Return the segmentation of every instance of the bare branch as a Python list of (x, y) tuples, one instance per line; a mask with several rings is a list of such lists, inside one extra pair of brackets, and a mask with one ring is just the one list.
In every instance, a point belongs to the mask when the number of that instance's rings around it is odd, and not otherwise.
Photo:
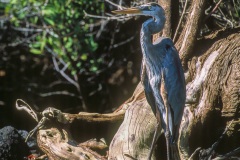
[(8, 44), (8, 46), (15, 47), (26, 42), (28, 42), (38, 36), (40, 33), (37, 33), (27, 38), (19, 39), (21, 40)]
[(178, 35), (179, 29), (181, 25), (184, 15), (185, 15), (188, 2), (188, 0), (186, 0), (185, 3), (183, 11), (180, 19), (177, 27), (173, 38), (173, 42), (175, 43), (177, 35)]
[(220, 5), (222, 1), (223, 0), (219, 0), (218, 2), (210, 13), (205, 17), (203, 21), (207, 21), (205, 20), (208, 19), (217, 9)]
[(54, 66), (57, 72), (59, 72), (66, 80), (72, 84), (77, 88), (79, 89), (79, 84), (67, 75), (64, 71), (60, 70), (58, 64), (56, 60), (56, 57), (53, 56), (52, 58), (53, 60)]
[(201, 147), (198, 147), (189, 158), (188, 160), (193, 160), (193, 158), (196, 154), (197, 156), (197, 152), (198, 154), (201, 149)]
[(135, 36), (131, 36), (131, 37), (123, 41), (116, 44), (114, 44), (112, 48), (116, 48), (130, 42), (131, 41), (135, 38)]
[(83, 11), (84, 12), (84, 16), (87, 17), (95, 18), (100, 19), (111, 20), (124, 21), (128, 20), (133, 17), (135, 16), (133, 15), (119, 16), (101, 16), (89, 14), (87, 12)]
[(217, 157), (212, 160), (225, 160), (231, 158), (239, 159), (239, 156), (233, 157), (234, 156), (240, 153), (240, 147), (237, 148), (230, 152), (224, 155), (217, 156)]
[(16, 102), (16, 108), (19, 110), (23, 110), (27, 112), (34, 120), (38, 122), (39, 121), (36, 113), (26, 102), (20, 99), (17, 99)]
[(126, 9), (126, 7), (124, 7), (121, 5), (122, 1), (119, 2), (120, 5), (119, 5), (108, 0), (105, 0), (105, 1), (114, 6), (120, 9)]
[(67, 96), (74, 97), (81, 99), (80, 97), (74, 94), (67, 91), (53, 91), (55, 92), (43, 93), (39, 93), (38, 95), (42, 97), (46, 97), (59, 95), (63, 95)]
[(26, 32), (41, 32), (44, 30), (39, 28), (34, 29), (36, 28), (27, 28), (17, 27), (11, 26), (12, 29), (17, 31)]

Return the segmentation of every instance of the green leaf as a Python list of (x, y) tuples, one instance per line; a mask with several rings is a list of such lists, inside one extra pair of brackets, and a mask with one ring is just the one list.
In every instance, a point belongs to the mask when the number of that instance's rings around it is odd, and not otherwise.
[(48, 23), (53, 26), (55, 23), (52, 19), (45, 17), (44, 16), (44, 20)]
[(81, 56), (81, 60), (86, 61), (88, 57), (87, 54), (82, 54)]
[(47, 39), (49, 44), (52, 45), (53, 43), (53, 39), (54, 38), (50, 37)]
[(92, 51), (96, 51), (98, 47), (98, 44), (93, 41), (91, 41), (91, 49)]
[(55, 9), (52, 7), (48, 7), (44, 9), (43, 8), (42, 13), (45, 17), (46, 16), (54, 15), (55, 13)]
[(18, 0), (11, 0), (11, 4), (17, 4)]
[(39, 54), (37, 55), (42, 54), (42, 51), (37, 49), (32, 48), (31, 47), (30, 52), (34, 54)]
[(79, 62), (75, 65), (78, 67), (81, 67), (81, 62)]
[(47, 39), (46, 38), (46, 31), (44, 31), (43, 34), (41, 42), (40, 50), (43, 51), (46, 44)]
[[(36, 37), (24, 43), (29, 46), (30, 52), (34, 54), (43, 54), (45, 46), (47, 45), (64, 61), (70, 64), (68, 68), (70, 72), (73, 71), (72, 74), (77, 74), (79, 70), (75, 71), (71, 64), (70, 60), (66, 53), (70, 53), (73, 61), (77, 64), (77, 67), (80, 71), (80, 67), (85, 70), (90, 70), (94, 72), (98, 70), (98, 64), (101, 64), (103, 60), (99, 59), (99, 55), (94, 54), (98, 47), (98, 45), (95, 41), (94, 36), (90, 36), (93, 31), (98, 28), (94, 28), (92, 32), (90, 29), (90, 23), (95, 23), (99, 20), (92, 18), (84, 18), (83, 10), (86, 10), (87, 13), (92, 14), (99, 15), (104, 12), (104, 2), (97, 0), (81, 0), (77, 1), (69, 0), (52, 0), (45, 2), (46, 1), (28, 0), (8, 0), (10, 1), (2, 6), (2, 16), (11, 17), (10, 24), (17, 27), (43, 28), (43, 32), (29, 32), (29, 37), (33, 35), (33, 34), (37, 34)], [(13, 39), (18, 39), (27, 38), (22, 34), (18, 34), (21, 32), (15, 31)], [(50, 32), (46, 32), (46, 27), (49, 28)], [(91, 57), (87, 54), (92, 53)], [(50, 31), (54, 28), (53, 32)], [(45, 27), (44, 23), (47, 25)]]
[(71, 73), (72, 75), (76, 75), (77, 71), (76, 73), (76, 70), (72, 70)]
[(32, 23), (36, 24), (38, 21), (38, 17), (37, 16), (32, 18), (30, 19), (32, 19)]
[(29, 47), (38, 48), (42, 45), (41, 44), (38, 40), (37, 42), (35, 42), (29, 45), (31, 46)]
[(70, 48), (72, 46), (73, 42), (72, 38), (68, 38), (68, 40), (66, 44), (65, 45), (66, 48)]
[(99, 69), (95, 66), (92, 66), (90, 69), (90, 71), (95, 72)]
[(18, 15), (19, 19), (21, 19), (25, 18), (25, 14), (26, 13), (22, 12)]
[(40, 50), (43, 51), (45, 47), (46, 43), (46, 38), (44, 38), (41, 43)]
[(11, 9), (10, 5), (9, 5), (5, 7), (5, 13), (8, 14), (10, 14), (8, 13), (12, 10)]

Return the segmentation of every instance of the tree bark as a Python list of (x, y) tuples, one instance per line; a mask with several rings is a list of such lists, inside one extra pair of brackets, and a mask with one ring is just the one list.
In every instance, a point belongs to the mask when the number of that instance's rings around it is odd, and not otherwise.
[(158, 0), (158, 4), (163, 7), (163, 8), (165, 12), (166, 21), (164, 27), (163, 31), (162, 32), (162, 36), (167, 37), (171, 37), (172, 33), (172, 12), (171, 8), (172, 4), (172, 0)]
[(207, 0), (197, 0), (193, 2), (192, 2), (191, 6), (189, 10), (188, 16), (187, 16), (185, 24), (183, 30), (181, 31), (181, 35), (180, 35), (176, 44), (176, 48), (178, 49), (180, 55), (181, 61), (182, 59), (182, 64), (185, 69), (187, 69), (187, 62), (191, 57), (191, 56), (196, 53), (193, 52), (193, 48), (197, 39), (198, 34), (201, 27), (203, 16), (205, 10), (205, 6), (207, 2)]
[[(141, 97), (138, 97), (133, 101), (129, 103), (125, 104), (129, 106), (125, 114), (124, 120), (114, 137), (109, 147), (109, 155), (108, 159), (112, 160), (119, 159), (146, 159), (149, 152), (150, 147), (152, 140), (153, 134), (157, 123), (152, 111), (145, 98)], [(140, 83), (136, 89), (143, 93), (142, 91), (143, 91), (141, 84)], [(154, 155), (152, 159), (155, 159)]]
[[(224, 130), (227, 124), (233, 119), (240, 119), (239, 111), (240, 101), (239, 97), (240, 79), (239, 69), (240, 63), (240, 43), (236, 43), (240, 41), (240, 34), (238, 33), (227, 34), (226, 31), (220, 33), (214, 38), (210, 37), (199, 41), (198, 43), (202, 49), (195, 52), (199, 56), (195, 56), (189, 64), (190, 71), (188, 72), (190, 79), (187, 85), (187, 100), (183, 118), (180, 130), (179, 142), (181, 159), (188, 159), (198, 146), (206, 146), (210, 147), (218, 138), (220, 135), (218, 130)], [(114, 137), (109, 149), (109, 159), (125, 159), (122, 157), (132, 157), (132, 159), (146, 159), (147, 154), (146, 151), (150, 148), (149, 137), (151, 137), (153, 133), (153, 127), (156, 122), (156, 120), (151, 113), (150, 108), (145, 99), (137, 100), (128, 108), (123, 122), (118, 131)], [(236, 141), (231, 141), (231, 136), (236, 136), (240, 141), (239, 133), (237, 125), (239, 120), (235, 120), (231, 126), (231, 131), (228, 135), (229, 140), (220, 146), (227, 146), (225, 151), (238, 147)], [(132, 140), (131, 135), (137, 135), (137, 139)], [(143, 147), (140, 142), (145, 142)], [(141, 130), (138, 126), (142, 126)], [(163, 144), (158, 144), (163, 147)], [(140, 120), (145, 119), (144, 122)], [(150, 125), (145, 125), (151, 123)]]
[(219, 135), (218, 130), (223, 130), (230, 121), (234, 119), (233, 123), (231, 126), (231, 133), (228, 134), (227, 142), (221, 145), (225, 150), (232, 149), (239, 146), (230, 136), (238, 137), (239, 132), (236, 126), (239, 122), (240, 115), (238, 114), (240, 105), (239, 91), (240, 83), (240, 73), (239, 75), (240, 57), (239, 31), (232, 34), (225, 32), (218, 33), (216, 37), (212, 39), (212, 37), (201, 40), (197, 43), (202, 50), (196, 51), (196, 54), (202, 56), (195, 56), (189, 64), (190, 72), (192, 78), (187, 85), (187, 99), (186, 106), (180, 131), (180, 146), (183, 159), (188, 158), (191, 153), (199, 146), (210, 146), (213, 141), (216, 140)]
[(49, 129), (43, 129), (38, 132), (37, 140), (38, 144), (38, 145), (41, 149), (47, 155), (50, 160), (67, 160), (65, 159), (74, 160), (82, 160), (91, 159), (106, 160), (106, 157), (104, 157), (95, 152), (87, 147), (83, 145), (77, 145), (73, 143), (73, 142), (68, 136), (67, 132), (64, 130), (60, 131), (59, 129), (55, 128), (51, 128)]

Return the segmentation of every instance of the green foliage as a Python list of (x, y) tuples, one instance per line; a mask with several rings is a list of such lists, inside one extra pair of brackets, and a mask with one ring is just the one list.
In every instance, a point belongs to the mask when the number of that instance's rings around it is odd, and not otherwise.
[(98, 44), (94, 41), (94, 37), (90, 32), (90, 25), (95, 23), (96, 20), (89, 18), (84, 18), (84, 11), (92, 14), (101, 15), (104, 10), (104, 3), (98, 0), (10, 0), (5, 7), (5, 15), (10, 17), (11, 26), (17, 31), (21, 33), (16, 35), (27, 40), (23, 42), (26, 43), (29, 48), (31, 53), (36, 54), (42, 54), (46, 52), (46, 47), (50, 48), (53, 54), (54, 52), (61, 59), (70, 64), (69, 67), (72, 73), (76, 73), (82, 66), (83, 62), (88, 63), (89, 71), (96, 72), (101, 62), (95, 57), (90, 55), (98, 48)]

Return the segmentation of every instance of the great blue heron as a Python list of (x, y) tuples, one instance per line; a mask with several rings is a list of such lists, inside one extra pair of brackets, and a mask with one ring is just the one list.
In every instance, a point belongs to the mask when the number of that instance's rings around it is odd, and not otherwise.
[[(179, 128), (185, 104), (186, 94), (186, 90), (184, 74), (178, 52), (174, 46), (173, 42), (170, 38), (162, 37), (158, 38), (153, 44), (152, 41), (152, 35), (159, 32), (163, 29), (165, 22), (165, 16), (164, 11), (162, 7), (155, 3), (149, 3), (137, 7), (120, 10), (113, 11), (113, 13), (120, 14), (131, 14), (149, 16), (153, 17), (143, 23), (141, 30), (141, 39), (140, 39), (142, 50), (143, 55), (141, 76), (141, 80), (144, 86), (145, 93), (147, 100), (153, 111), (156, 117), (158, 122), (158, 127), (161, 124), (164, 130), (165, 135), (167, 144), (167, 155), (168, 159), (172, 159), (170, 152), (172, 145), (176, 148), (178, 136)], [(158, 129), (156, 128), (150, 151), (148, 158), (150, 160), (154, 144), (156, 140), (157, 131)]]

